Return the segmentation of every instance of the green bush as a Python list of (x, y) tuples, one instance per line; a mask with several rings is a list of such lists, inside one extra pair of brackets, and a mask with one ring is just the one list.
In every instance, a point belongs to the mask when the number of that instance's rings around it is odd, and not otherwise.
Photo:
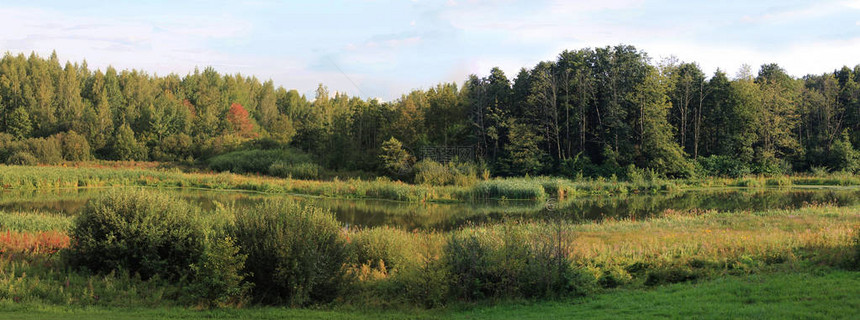
[(735, 157), (720, 155), (713, 155), (706, 157), (701, 157), (698, 159), (700, 175), (709, 176), (723, 176), (736, 178), (751, 174), (751, 168), (743, 161)]
[(25, 165), (30, 166), (37, 165), (39, 162), (37, 158), (29, 152), (23, 151), (18, 151), (13, 154), (6, 159), (6, 164), (13, 165)]
[(310, 155), (295, 149), (278, 149), (268, 150), (255, 149), (251, 150), (234, 151), (208, 159), (209, 168), (216, 171), (227, 171), (242, 174), (249, 173), (266, 174), (281, 177), (286, 177), (290, 176), (294, 178), (305, 179), (314, 179), (319, 177), (321, 169), (318, 165), (314, 163)]
[(348, 283), (346, 268), (348, 253), (346, 242), (341, 235), (341, 227), (330, 212), (321, 209), (297, 203), (290, 200), (282, 199), (266, 201), (251, 208), (236, 213), (235, 223), (229, 231), (241, 249), (241, 253), (247, 256), (245, 270), (249, 275), (248, 279), (254, 284), (254, 295), (258, 301), (268, 303), (285, 303), (296, 306), (332, 301), (341, 293)]
[(583, 294), (586, 282), (583, 273), (573, 268), (562, 239), (546, 227), (531, 232), (527, 232), (513, 224), (507, 223), (494, 232), (484, 232), (466, 231), (453, 234), (445, 248), (445, 260), (449, 267), (453, 282), (451, 287), (455, 296), (462, 299), (471, 300), (504, 297), (514, 298), (521, 297), (529, 298), (552, 297)]
[(45, 138), (35, 138), (27, 139), (26, 143), (31, 154), (37, 158), (39, 163), (51, 164), (55, 164), (63, 161), (63, 150), (60, 138), (57, 135)]
[(62, 135), (62, 151), (64, 159), (70, 161), (81, 161), (90, 160), (92, 157), (90, 147), (90, 145), (85, 137), (73, 131), (69, 131)]
[(242, 272), (247, 256), (239, 253), (239, 249), (232, 238), (215, 236), (208, 239), (202, 255), (198, 263), (192, 265), (191, 270), (194, 281), (186, 287), (188, 295), (198, 305), (206, 307), (234, 305), (241, 305), (252, 287), (250, 283), (244, 282), (245, 276)]
[(466, 186), (474, 185), (478, 180), (478, 166), (472, 163), (452, 161), (446, 164), (442, 164), (429, 159), (424, 159), (414, 165), (414, 182), (417, 184), (423, 184), (439, 186), (449, 185)]
[(377, 269), (384, 266), (387, 272), (418, 264), (413, 257), (415, 249), (410, 247), (411, 242), (407, 239), (408, 235), (405, 231), (390, 227), (379, 227), (360, 231), (352, 235), (350, 245), (352, 248), (353, 260), (360, 265), (366, 264), (372, 268)]
[(184, 133), (170, 135), (159, 141), (157, 141), (155, 146), (153, 147), (152, 156), (154, 160), (163, 161), (178, 161), (187, 159), (191, 156), (192, 142), (192, 138)]
[(415, 174), (414, 181), (417, 184), (437, 185), (437, 186), (453, 184), (454, 174), (444, 165), (429, 159), (424, 159), (414, 165)]
[(204, 224), (197, 220), (198, 210), (185, 202), (160, 193), (153, 193), (136, 190), (108, 191), (104, 196), (89, 201), (82, 212), (76, 219), (70, 234), (72, 241), (69, 257), (72, 264), (100, 273), (109, 273), (118, 269), (139, 274), (144, 280), (157, 275), (163, 278), (178, 279), (188, 275), (190, 266), (199, 262), (205, 250), (204, 241), (205, 232)]

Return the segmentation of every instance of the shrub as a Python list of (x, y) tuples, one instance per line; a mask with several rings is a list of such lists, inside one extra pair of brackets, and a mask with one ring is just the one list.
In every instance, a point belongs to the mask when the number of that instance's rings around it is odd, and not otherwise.
[(348, 283), (345, 266), (348, 256), (346, 243), (341, 234), (340, 226), (331, 213), (321, 209), (297, 203), (291, 200), (281, 199), (266, 201), (244, 211), (237, 212), (235, 222), (229, 231), (241, 248), (241, 253), (247, 255), (247, 259), (244, 270), (249, 274), (249, 279), (254, 285), (254, 296), (260, 301), (270, 303), (286, 303), (299, 306), (319, 302), (329, 302), (338, 296)]
[(445, 248), (445, 260), (450, 269), (454, 294), (459, 298), (471, 300), (493, 297), (520, 297), (533, 298), (553, 296), (561, 296), (584, 293), (585, 281), (584, 275), (572, 267), (561, 233), (544, 226), (530, 232), (514, 224), (507, 223), (498, 230), (487, 232), (466, 231), (453, 234)]
[(267, 174), (280, 177), (286, 177), (291, 176), (294, 178), (309, 179), (318, 178), (321, 170), (321, 168), (312, 161), (310, 155), (295, 149), (284, 149), (264, 150), (254, 149), (252, 150), (236, 151), (217, 156), (208, 160), (210, 169), (217, 171), (227, 171), (240, 174), (249, 173)]
[(829, 174), (829, 169), (826, 167), (817, 166), (813, 166), (810, 168), (810, 172), (813, 176), (818, 177), (827, 177)]
[(711, 155), (713, 156), (699, 158), (698, 162), (701, 170), (700, 174), (708, 176), (724, 176), (736, 178), (750, 174), (752, 169), (743, 161), (735, 157), (720, 155)]
[(90, 145), (85, 137), (73, 131), (70, 131), (62, 135), (62, 150), (64, 159), (70, 161), (81, 161), (88, 160), (92, 158), (90, 147)]
[(627, 284), (632, 281), (632, 277), (627, 271), (622, 268), (618, 267), (613, 267), (608, 270), (604, 270), (601, 274), (597, 281), (600, 286), (604, 288), (615, 288), (619, 286)]
[(6, 164), (13, 165), (23, 165), (32, 166), (38, 164), (38, 159), (30, 153), (25, 151), (18, 151), (7, 158)]
[(444, 165), (429, 159), (425, 159), (415, 164), (414, 166), (415, 172), (414, 182), (417, 184), (437, 185), (438, 186), (451, 184), (454, 180), (454, 176), (450, 170)]
[(395, 294), (403, 295), (410, 301), (421, 305), (427, 308), (431, 308), (444, 305), (447, 299), (450, 289), (450, 274), (449, 269), (446, 265), (444, 260), (434, 259), (427, 257), (423, 257), (418, 265), (404, 270), (395, 277), (396, 288), (400, 290)]
[(415, 164), (414, 169), (414, 182), (417, 184), (423, 184), (439, 186), (447, 185), (468, 186), (474, 185), (478, 180), (478, 166), (472, 163), (452, 161), (446, 164), (441, 164), (429, 159), (425, 159)]
[(192, 138), (184, 133), (170, 135), (161, 140), (156, 142), (156, 146), (153, 148), (152, 155), (153, 159), (160, 161), (174, 161), (187, 159), (191, 155), (190, 151), (192, 147)]
[(357, 232), (352, 235), (350, 243), (355, 262), (361, 265), (365, 264), (373, 268), (385, 267), (386, 271), (390, 271), (403, 268), (418, 263), (410, 256), (415, 254), (415, 248), (411, 248), (407, 232), (389, 227), (379, 227)]
[(63, 159), (63, 151), (61, 141), (57, 135), (45, 138), (35, 138), (27, 139), (26, 143), (31, 154), (37, 158), (39, 163), (54, 164), (61, 162)]
[(204, 252), (204, 226), (195, 218), (197, 209), (183, 201), (172, 198), (164, 194), (139, 191), (120, 190), (107, 192), (104, 196), (89, 201), (82, 212), (77, 218), (70, 233), (73, 244), (69, 256), (71, 264), (102, 273), (107, 273), (117, 270), (123, 270), (133, 273), (138, 273), (144, 280), (157, 275), (170, 279), (177, 279), (187, 275), (191, 265), (199, 262)]
[(191, 266), (194, 281), (187, 286), (188, 294), (197, 304), (205, 307), (235, 305), (241, 305), (253, 285), (243, 282), (245, 276), (242, 272), (247, 256), (239, 253), (239, 249), (232, 238), (228, 237), (213, 236), (206, 241), (206, 246), (198, 263)]

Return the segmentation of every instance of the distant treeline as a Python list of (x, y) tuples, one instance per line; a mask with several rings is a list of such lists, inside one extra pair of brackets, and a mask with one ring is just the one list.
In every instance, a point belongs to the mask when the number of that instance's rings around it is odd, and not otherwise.
[(596, 176), (625, 175), (634, 167), (665, 176), (771, 174), (812, 170), (853, 171), (860, 169), (859, 154), (852, 146), (860, 142), (860, 66), (796, 79), (775, 64), (762, 65), (756, 74), (747, 66), (731, 77), (719, 70), (709, 77), (695, 64), (669, 59), (657, 62), (630, 45), (562, 52), (555, 61), (540, 62), (531, 69), (522, 68), (512, 81), (496, 67), (486, 77), (470, 76), (462, 86), (446, 82), (425, 90), (415, 90), (390, 103), (331, 93), (320, 84), (313, 99), (253, 77), (220, 74), (210, 67), (185, 75), (154, 76), (138, 70), (90, 70), (85, 62), (61, 65), (55, 53), (48, 57), (5, 54), (0, 63), (0, 161), (11, 163), (52, 162), (93, 159), (193, 161), (236, 150), (294, 147), (310, 153), (319, 164), (331, 170), (355, 170), (395, 174), (416, 161), (425, 146), (474, 147), (475, 159), (457, 159), (476, 162), (496, 175), (535, 175)]

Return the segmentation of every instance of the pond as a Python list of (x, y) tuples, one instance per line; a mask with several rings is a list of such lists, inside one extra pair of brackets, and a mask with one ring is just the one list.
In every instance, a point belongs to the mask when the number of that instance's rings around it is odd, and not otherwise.
[[(392, 226), (408, 230), (420, 229), (451, 230), (466, 225), (493, 222), (511, 218), (518, 219), (561, 219), (578, 222), (599, 220), (609, 218), (644, 218), (670, 210), (686, 211), (695, 209), (725, 211), (779, 209), (795, 208), (814, 203), (847, 206), (860, 204), (860, 188), (795, 188), (783, 189), (759, 188), (755, 189), (728, 189), (685, 191), (685, 192), (612, 196), (586, 196), (560, 200), (554, 198), (544, 202), (530, 201), (488, 201), (472, 203), (412, 203), (382, 200), (336, 199), (289, 195), (274, 195), (235, 191), (218, 191), (187, 189), (167, 189), (172, 194), (210, 210), (221, 204), (241, 208), (270, 198), (285, 197), (330, 209), (346, 227)], [(36, 210), (71, 215), (76, 214), (82, 210), (87, 200), (97, 196), (108, 189), (71, 189), (43, 191), (0, 191), (0, 211), (31, 211)]]

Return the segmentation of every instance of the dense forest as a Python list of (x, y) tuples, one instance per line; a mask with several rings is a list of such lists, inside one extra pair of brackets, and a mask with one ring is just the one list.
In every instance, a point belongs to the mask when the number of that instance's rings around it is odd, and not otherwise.
[(7, 53), (0, 62), (0, 161), (13, 164), (50, 163), (96, 159), (176, 161), (194, 164), (236, 150), (286, 148), (309, 154), (312, 160), (328, 170), (394, 174), (397, 166), (416, 162), (426, 147), (467, 147), (474, 151), (470, 159), (454, 159), (460, 162), (472, 162), (495, 175), (621, 176), (637, 167), (664, 176), (775, 174), (814, 170), (857, 171), (859, 153), (853, 148), (860, 140), (860, 67), (838, 69), (831, 73), (793, 78), (776, 64), (762, 65), (756, 74), (747, 66), (731, 76), (719, 70), (708, 77), (697, 64), (669, 59), (655, 62), (639, 49), (623, 46), (564, 51), (554, 60), (521, 69), (512, 80), (496, 67), (485, 77), (471, 76), (461, 85), (445, 82), (425, 90), (414, 90), (391, 102), (332, 94), (321, 84), (312, 98), (241, 74), (223, 76), (210, 67), (185, 75), (154, 76), (138, 70), (90, 70), (86, 62), (61, 64), (55, 53), (48, 57)]

